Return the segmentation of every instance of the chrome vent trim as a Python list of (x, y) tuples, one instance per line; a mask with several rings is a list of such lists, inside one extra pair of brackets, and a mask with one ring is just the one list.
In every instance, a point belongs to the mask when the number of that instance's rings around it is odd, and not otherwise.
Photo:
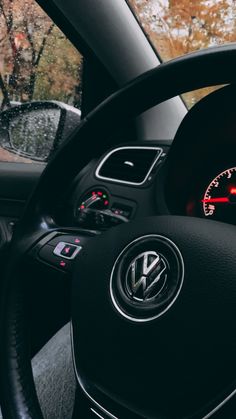
[[(95, 172), (95, 176), (99, 179), (103, 180), (107, 180), (112, 182), (131, 185), (140, 186), (144, 184), (147, 180), (149, 176), (157, 162), (160, 158), (163, 152), (163, 149), (159, 147), (147, 146), (122, 146), (124, 147), (119, 147), (114, 149), (107, 154), (105, 156), (100, 163), (97, 168)], [(112, 155), (121, 150), (155, 150), (156, 152), (156, 156), (147, 173), (143, 181), (141, 182), (133, 182), (110, 177), (106, 177), (101, 175), (100, 174), (101, 169), (104, 164), (109, 158)]]

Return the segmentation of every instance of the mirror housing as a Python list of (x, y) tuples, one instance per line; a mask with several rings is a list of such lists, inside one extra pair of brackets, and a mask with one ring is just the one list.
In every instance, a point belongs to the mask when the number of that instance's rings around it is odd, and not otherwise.
[(81, 112), (72, 106), (56, 101), (37, 101), (18, 105), (0, 113), (0, 146), (8, 151), (37, 162), (46, 162), (63, 142), (78, 125), (81, 119)]

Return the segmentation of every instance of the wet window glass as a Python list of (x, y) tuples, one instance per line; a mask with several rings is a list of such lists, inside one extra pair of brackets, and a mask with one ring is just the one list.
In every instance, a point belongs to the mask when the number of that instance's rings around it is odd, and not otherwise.
[[(14, 150), (21, 150), (25, 155), (29, 155), (30, 158), (40, 159), (42, 160), (46, 159), (53, 147), (59, 125), (60, 115), (60, 111), (55, 109), (40, 110), (42, 109), (32, 111), (13, 118), (9, 125), (9, 138), (10, 144)], [(33, 135), (33, 141), (30, 139)]]
[[(48, 160), (55, 141), (59, 141), (58, 134), (58, 127), (62, 131), (64, 127), (58, 125), (62, 123), (60, 110), (68, 106), (69, 112), (75, 116), (74, 124), (80, 119), (80, 112), (82, 84), (81, 78), (82, 72), (82, 56), (48, 16), (37, 4), (34, 0), (2, 0), (0, 6), (0, 119), (3, 115), (5, 122), (9, 115), (8, 126), (8, 141), (6, 141), (6, 135), (0, 136), (0, 161), (29, 162)], [(50, 109), (50, 106), (45, 109), (41, 106), (44, 101), (53, 103), (57, 103), (59, 109)], [(21, 107), (26, 104), (32, 104), (32, 108), (28, 112), (24, 111), (21, 116)], [(16, 113), (9, 112), (12, 108), (16, 109)], [(41, 104), (37, 111), (37, 103)]]
[[(236, 15), (236, 4), (235, 0), (135, 0), (127, 0), (127, 2), (132, 9), (162, 61), (167, 61), (176, 57), (201, 49), (236, 41), (236, 33), (235, 29)], [(186, 104), (189, 108), (207, 94), (219, 87), (219, 86), (191, 92), (183, 96)]]

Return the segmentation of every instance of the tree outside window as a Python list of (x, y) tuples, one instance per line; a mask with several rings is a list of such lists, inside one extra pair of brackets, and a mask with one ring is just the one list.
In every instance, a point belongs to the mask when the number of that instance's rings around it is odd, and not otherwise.
[(81, 92), (81, 77), (82, 57), (51, 20), (37, 4), (34, 0), (0, 0), (0, 88), (1, 110), (11, 106), (16, 102), (25, 102), (35, 100), (59, 100), (80, 108)]
[[(127, 0), (159, 55), (163, 61), (167, 61), (176, 57), (201, 49), (236, 41), (236, 4), (235, 0)], [(216, 88), (207, 88), (184, 95), (186, 102), (189, 107), (193, 105), (204, 96)]]

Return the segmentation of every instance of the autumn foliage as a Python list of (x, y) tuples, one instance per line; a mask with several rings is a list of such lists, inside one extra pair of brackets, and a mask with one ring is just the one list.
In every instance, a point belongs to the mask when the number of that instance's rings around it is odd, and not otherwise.
[[(162, 60), (166, 61), (181, 55), (204, 48), (236, 41), (236, 2), (233, 0), (127, 0), (134, 11)], [(203, 89), (203, 90), (186, 95), (189, 106), (193, 104), (212, 89)]]
[(12, 101), (17, 101), (21, 102), (34, 100), (47, 99), (61, 100), (70, 104), (79, 106), (80, 98), (80, 84), (79, 80), (81, 65), (81, 56), (34, 0), (0, 0), (0, 85), (2, 100), (2, 108), (9, 106)]

